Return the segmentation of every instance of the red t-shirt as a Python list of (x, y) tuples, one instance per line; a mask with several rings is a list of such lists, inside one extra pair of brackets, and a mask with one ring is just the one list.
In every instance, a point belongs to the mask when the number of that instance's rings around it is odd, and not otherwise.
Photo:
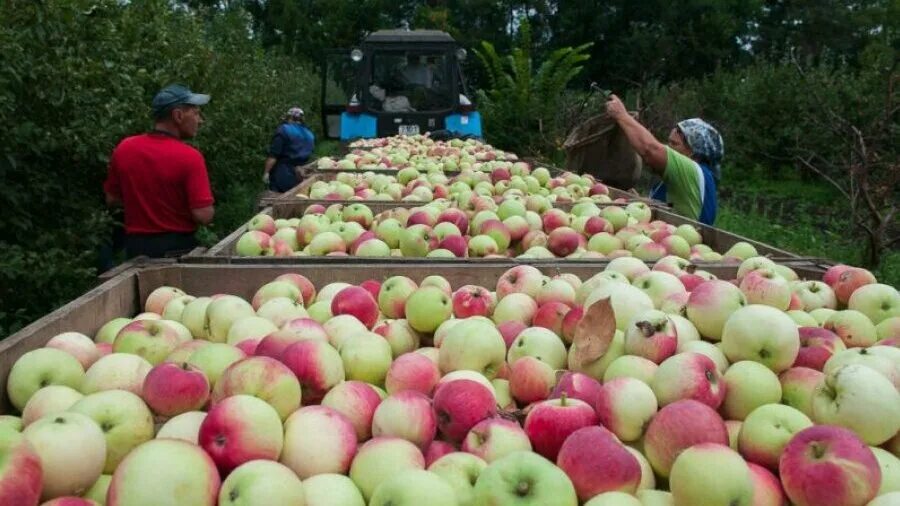
[(174, 137), (165, 134), (153, 132), (129, 137), (120, 142), (113, 152), (110, 160), (108, 176), (104, 186), (106, 192), (121, 199), (124, 207), (126, 234), (143, 234), (177, 232), (195, 232), (196, 226), (191, 214), (191, 210), (210, 206), (214, 203), (204, 158), (198, 150)]

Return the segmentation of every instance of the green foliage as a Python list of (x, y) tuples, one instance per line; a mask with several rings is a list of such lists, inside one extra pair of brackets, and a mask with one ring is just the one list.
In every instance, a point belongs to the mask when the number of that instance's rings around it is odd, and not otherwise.
[(530, 48), (531, 40), (528, 25), (524, 23), (520, 35), (520, 41), (511, 54), (505, 57), (500, 56), (490, 42), (484, 41), (476, 54), (484, 69), (486, 86), (478, 92), (478, 105), (484, 117), (486, 134), (489, 141), (523, 155), (548, 155), (559, 149), (566, 133), (558, 105), (569, 84), (581, 71), (584, 63), (590, 58), (586, 51), (591, 47), (590, 43), (558, 49), (549, 54), (544, 62), (535, 70)]
[(0, 68), (0, 121), (7, 127), (0, 139), (0, 229), (0, 335), (5, 335), (86, 290), (95, 282), (98, 248), (109, 240), (113, 220), (104, 207), (102, 185), (110, 152), (122, 138), (151, 128), (149, 102), (157, 90), (170, 82), (183, 82), (214, 97), (204, 109), (205, 122), (195, 143), (205, 155), (217, 204), (217, 216), (213, 226), (202, 235), (208, 241), (224, 236), (250, 215), (255, 203), (249, 196), (263, 190), (260, 176), (268, 143), (281, 115), (291, 104), (303, 105), (312, 124), (317, 125), (318, 82), (313, 73), (293, 59), (262, 51), (260, 43), (248, 35), (249, 18), (240, 10), (223, 12), (202, 19), (183, 9), (173, 9), (167, 0), (149, 0), (125, 3), (114, 0), (49, 0), (41, 2), (11, 1), (0, 3), (0, 54), (6, 55)]

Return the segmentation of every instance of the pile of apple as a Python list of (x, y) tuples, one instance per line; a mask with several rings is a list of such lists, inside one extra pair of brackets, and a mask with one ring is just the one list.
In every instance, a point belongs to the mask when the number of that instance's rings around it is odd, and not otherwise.
[(582, 200), (605, 203), (614, 201), (609, 197), (609, 189), (590, 175), (582, 175), (566, 172), (553, 177), (547, 168), (537, 167), (533, 171), (525, 164), (496, 164), (490, 173), (468, 169), (455, 176), (450, 177), (439, 171), (423, 173), (414, 168), (403, 168), (395, 175), (386, 174), (339, 172), (332, 181), (315, 181), (308, 187), (307, 194), (299, 193), (296, 197), (320, 200), (351, 200), (429, 202), (438, 198), (450, 198), (454, 200), (471, 200), (473, 196), (504, 198), (511, 197), (541, 196), (551, 204), (571, 203)]
[(317, 169), (322, 170), (397, 170), (410, 167), (415, 168), (423, 172), (436, 171), (445, 171), (452, 172), (479, 167), (483, 162), (502, 161), (514, 162), (519, 159), (515, 154), (497, 149), (490, 145), (474, 139), (465, 140), (455, 139), (444, 141), (435, 140), (426, 135), (398, 136), (381, 139), (367, 140), (365, 146), (351, 144), (351, 148), (358, 147), (372, 147), (368, 150), (356, 149), (339, 160), (327, 157), (320, 158), (317, 162)]
[(669, 255), (699, 261), (741, 261), (757, 255), (755, 247), (745, 242), (738, 242), (722, 254), (702, 243), (701, 233), (689, 223), (677, 226), (653, 218), (652, 207), (642, 202), (633, 202), (626, 205), (598, 205), (590, 201), (576, 203), (569, 211), (549, 207), (546, 201), (527, 198), (512, 197), (504, 199), (498, 204), (489, 197), (476, 196), (464, 203), (441, 199), (417, 208), (393, 208), (376, 214), (364, 203), (322, 205), (312, 204), (307, 207), (302, 218), (276, 220), (270, 215), (262, 213), (253, 217), (235, 245), (235, 254), (243, 256), (331, 256), (465, 258), (519, 257), (527, 258), (607, 259), (630, 256), (646, 261), (657, 261)]
[[(192, 296), (170, 286), (151, 292), (141, 315), (109, 321), (91, 338), (71, 331), (22, 356), (13, 366), (6, 386), (11, 403), (22, 415), (0, 417), (0, 504), (215, 505), (397, 506), (512, 505), (555, 506), (748, 505), (885, 506), (900, 500), (900, 294), (862, 269), (836, 265), (819, 281), (785, 281), (766, 258), (748, 258), (729, 282), (683, 270), (685, 264), (656, 264), (652, 270), (635, 258), (622, 257), (586, 281), (567, 273), (548, 277), (532, 266), (514, 266), (489, 286), (456, 286), (437, 274), (417, 282), (401, 275), (354, 285), (336, 281), (317, 288), (301, 274), (287, 273), (259, 288), (249, 302), (235, 295)], [(690, 276), (710, 278), (695, 285)]]

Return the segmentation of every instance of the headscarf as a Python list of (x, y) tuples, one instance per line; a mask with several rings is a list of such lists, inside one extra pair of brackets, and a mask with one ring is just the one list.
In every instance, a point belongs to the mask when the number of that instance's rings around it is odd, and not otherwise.
[(285, 120), (299, 121), (303, 119), (304, 115), (304, 111), (299, 107), (291, 107), (285, 115)]
[(721, 160), (724, 154), (724, 145), (722, 137), (714, 127), (699, 118), (690, 118), (676, 124), (682, 133), (695, 158), (709, 167), (717, 182), (720, 178), (721, 172)]

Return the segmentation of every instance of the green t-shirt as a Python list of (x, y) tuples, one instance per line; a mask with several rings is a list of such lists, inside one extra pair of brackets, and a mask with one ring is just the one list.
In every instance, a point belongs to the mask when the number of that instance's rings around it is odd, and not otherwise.
[(667, 161), (663, 178), (666, 188), (667, 201), (671, 204), (676, 212), (694, 220), (699, 218), (702, 206), (702, 198), (703, 192), (701, 186), (702, 174), (696, 162), (666, 145)]

